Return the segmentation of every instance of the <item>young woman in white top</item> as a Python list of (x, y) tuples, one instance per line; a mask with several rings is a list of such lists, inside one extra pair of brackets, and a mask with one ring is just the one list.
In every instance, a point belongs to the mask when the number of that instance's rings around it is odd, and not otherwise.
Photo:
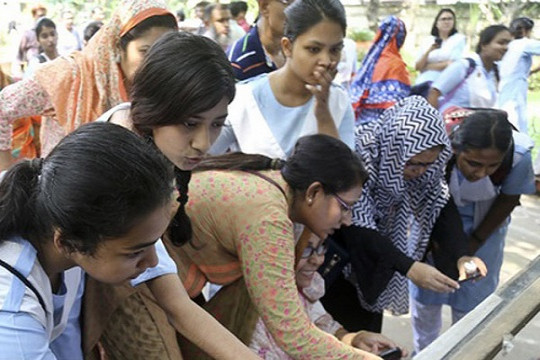
[(416, 81), (416, 85), (428, 81), (435, 81), (442, 71), (449, 65), (463, 56), (466, 44), (466, 40), (465, 36), (457, 31), (456, 24), (456, 17), (454, 11), (449, 8), (444, 8), (440, 10), (435, 19), (431, 31), (431, 35), (429, 45), (425, 47), (415, 65), (416, 70), (421, 72)]
[(296, 141), (301, 136), (319, 133), (339, 138), (353, 148), (354, 117), (347, 91), (332, 83), (337, 71), (337, 65), (340, 59), (346, 28), (346, 19), (343, 5), (337, 0), (326, 1), (318, 0), (301, 0), (294, 2), (285, 9), (285, 29), (281, 44), (287, 61), (283, 67), (269, 74), (264, 74), (237, 85), (237, 98), (230, 104), (227, 122), (230, 126), (225, 128), (210, 151), (215, 154), (223, 153), (229, 148), (247, 153), (261, 154), (276, 158), (284, 158), (290, 155)]

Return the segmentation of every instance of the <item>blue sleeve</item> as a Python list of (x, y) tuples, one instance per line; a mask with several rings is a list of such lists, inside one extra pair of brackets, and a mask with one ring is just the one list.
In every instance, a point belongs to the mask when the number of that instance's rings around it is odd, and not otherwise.
[(51, 344), (50, 348), (58, 359), (83, 360), (82, 344), (81, 327), (80, 318), (82, 301), (82, 297), (84, 293), (85, 283), (85, 275), (83, 274), (79, 286), (76, 297), (68, 317), (68, 321), (64, 330)]
[(151, 280), (160, 276), (173, 273), (175, 274), (177, 273), (177, 269), (176, 265), (172, 259), (169, 255), (163, 244), (161, 239), (155, 244), (156, 252), (159, 261), (157, 266), (149, 268), (143, 273), (133, 280), (131, 280), (131, 285), (136, 286), (146, 281)]
[(21, 312), (17, 313), (0, 311), (0, 360), (26, 359), (47, 360), (55, 360), (56, 358), (49, 346), (49, 339), (43, 326), (34, 318), (29, 314)]
[(339, 127), (338, 131), (340, 138), (351, 150), (355, 151), (354, 120), (354, 114), (352, 108), (353, 107), (349, 107), (345, 113)]
[(540, 41), (536, 40), (531, 40), (525, 47), (524, 52), (529, 55), (540, 55)]
[(237, 143), (237, 140), (234, 131), (233, 127), (227, 122), (226, 123), (227, 125), (223, 127), (220, 134), (208, 152), (212, 155), (218, 155), (223, 154), (233, 145)]
[(469, 65), (468, 60), (463, 60), (454, 62), (448, 66), (434, 82), (432, 85), (432, 87), (440, 91), (444, 95), (450, 92), (460, 84), (466, 77), (467, 71)]
[(527, 151), (522, 157), (518, 163), (514, 166), (509, 174), (504, 181), (501, 188), (501, 192), (508, 195), (531, 194), (535, 193), (534, 172), (532, 166), (532, 160), (530, 151)]

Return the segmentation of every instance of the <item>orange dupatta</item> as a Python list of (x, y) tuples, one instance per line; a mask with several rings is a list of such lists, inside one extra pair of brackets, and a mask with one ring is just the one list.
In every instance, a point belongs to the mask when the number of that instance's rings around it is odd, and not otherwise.
[(59, 132), (54, 127), (61, 126), (66, 134), (74, 130), (85, 123), (92, 122), (103, 113), (112, 107), (129, 99), (124, 84), (124, 77), (118, 64), (120, 52), (119, 43), (121, 36), (126, 33), (142, 21), (152, 16), (169, 14), (173, 16), (166, 8), (165, 2), (160, 0), (124, 0), (118, 7), (108, 23), (102, 27), (92, 39), (84, 50), (74, 52), (67, 56), (63, 56), (45, 64), (35, 72), (35, 78), (40, 85), (47, 93), (55, 111), (51, 115), (57, 124), (50, 124), (44, 121), (42, 134), (46, 136), (48, 131)]

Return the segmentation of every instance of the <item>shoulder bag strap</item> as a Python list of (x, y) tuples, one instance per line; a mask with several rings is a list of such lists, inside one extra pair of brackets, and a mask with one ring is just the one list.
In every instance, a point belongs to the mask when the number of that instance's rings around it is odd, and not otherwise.
[(283, 195), (287, 198), (286, 194), (284, 190), (276, 181), (265, 175), (260, 173), (261, 172), (250, 170), (242, 170), (245, 172), (252, 174), (261, 178), (267, 181), (278, 188)]
[(10, 265), (5, 262), (1, 260), (0, 261), (0, 265), (10, 272), (14, 275), (28, 287), (36, 296), (45, 313), (47, 313), (45, 303), (42, 297), (32, 283), (17, 270)]

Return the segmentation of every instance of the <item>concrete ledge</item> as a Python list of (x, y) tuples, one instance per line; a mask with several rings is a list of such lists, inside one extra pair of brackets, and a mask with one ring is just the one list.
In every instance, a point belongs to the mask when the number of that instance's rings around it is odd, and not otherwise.
[(503, 335), (508, 334), (516, 335), (540, 310), (540, 255), (524, 269), (511, 279), (494, 294), (490, 296), (475, 309), (467, 315), (414, 358), (415, 360), (460, 359), (474, 360), (491, 359), (499, 353), (502, 347)]

